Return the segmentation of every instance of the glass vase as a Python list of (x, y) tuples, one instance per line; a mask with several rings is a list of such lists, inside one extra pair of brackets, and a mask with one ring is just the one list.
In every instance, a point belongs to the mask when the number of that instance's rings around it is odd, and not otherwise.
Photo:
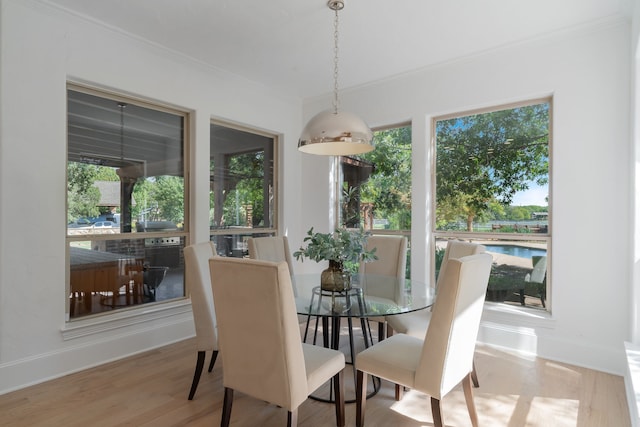
[(351, 287), (351, 278), (350, 273), (344, 270), (342, 264), (336, 261), (329, 260), (329, 267), (321, 273), (321, 289), (326, 291), (339, 292), (349, 290)]

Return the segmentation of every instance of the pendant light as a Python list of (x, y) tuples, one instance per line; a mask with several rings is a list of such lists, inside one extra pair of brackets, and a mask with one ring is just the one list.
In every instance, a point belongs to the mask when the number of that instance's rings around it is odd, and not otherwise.
[(324, 111), (311, 118), (303, 130), (298, 143), (298, 149), (302, 152), (319, 155), (332, 155), (341, 156), (365, 153), (375, 149), (371, 144), (373, 133), (364, 121), (353, 113), (338, 111), (339, 100), (338, 95), (338, 28), (339, 24), (338, 11), (344, 9), (344, 0), (328, 0), (327, 6), (335, 11), (334, 26), (334, 68), (333, 109)]

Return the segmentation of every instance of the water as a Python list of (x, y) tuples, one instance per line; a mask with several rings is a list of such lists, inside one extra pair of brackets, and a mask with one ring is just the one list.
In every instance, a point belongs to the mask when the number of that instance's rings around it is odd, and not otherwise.
[(519, 257), (529, 259), (533, 256), (546, 256), (547, 254), (546, 250), (542, 249), (519, 246), (513, 245), (486, 245), (487, 251), (501, 254)]

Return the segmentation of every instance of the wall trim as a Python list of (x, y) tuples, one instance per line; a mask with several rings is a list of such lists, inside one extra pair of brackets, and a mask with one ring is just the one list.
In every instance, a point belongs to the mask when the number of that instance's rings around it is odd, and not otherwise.
[[(108, 315), (101, 316), (97, 316), (87, 319), (82, 319), (75, 321), (67, 322), (61, 331), (64, 342), (65, 341), (96, 334), (101, 334), (106, 332), (143, 324), (154, 323), (158, 321), (165, 320), (170, 317), (188, 314), (191, 316), (192, 310), (190, 299), (181, 299), (181, 300), (164, 304), (151, 306), (148, 308), (141, 307), (134, 310), (124, 310), (120, 312), (109, 312)], [(146, 325), (153, 328), (156, 325)]]
[(585, 341), (570, 340), (557, 333), (553, 319), (541, 325), (529, 324), (523, 324), (514, 320), (507, 323), (502, 320), (487, 320), (485, 311), (478, 335), (478, 341), (488, 345), (571, 365), (591, 369), (616, 375), (623, 376), (627, 366), (623, 348), (614, 348)]
[(67, 326), (62, 330), (67, 346), (56, 350), (9, 362), (0, 365), (0, 377), (3, 381), (0, 385), (0, 394), (6, 393), (128, 357), (145, 352), (193, 337), (195, 332), (190, 303), (186, 302), (175, 306), (141, 311), (125, 319), (110, 319), (100, 322), (96, 320), (80, 325)]

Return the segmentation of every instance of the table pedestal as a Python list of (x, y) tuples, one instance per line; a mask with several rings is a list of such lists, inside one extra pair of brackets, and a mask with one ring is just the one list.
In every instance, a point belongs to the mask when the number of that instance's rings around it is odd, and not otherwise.
[[(314, 307), (314, 302), (318, 312), (323, 303), (329, 305), (329, 310), (334, 315), (316, 316), (313, 340), (313, 344), (316, 345), (319, 320), (320, 316), (322, 321), (323, 343), (324, 347), (339, 350), (340, 344), (341, 321), (342, 317), (346, 318), (348, 323), (349, 345), (350, 358), (346, 363), (352, 365), (354, 387), (356, 383), (355, 351), (353, 325), (353, 318), (357, 316), (360, 320), (365, 349), (374, 344), (369, 323), (366, 317), (362, 317), (361, 313), (365, 313), (365, 303), (362, 289), (355, 286), (347, 290), (341, 291), (332, 291), (322, 290), (320, 286), (313, 289), (310, 307)], [(313, 394), (309, 396), (315, 400), (327, 402), (334, 402), (333, 387), (329, 387), (329, 397), (325, 398)], [(368, 398), (376, 394), (380, 387), (380, 379), (372, 376), (373, 390), (366, 396)], [(311, 319), (311, 315), (308, 314), (303, 341), (306, 342)], [(345, 399), (345, 403), (355, 403), (355, 399)]]

